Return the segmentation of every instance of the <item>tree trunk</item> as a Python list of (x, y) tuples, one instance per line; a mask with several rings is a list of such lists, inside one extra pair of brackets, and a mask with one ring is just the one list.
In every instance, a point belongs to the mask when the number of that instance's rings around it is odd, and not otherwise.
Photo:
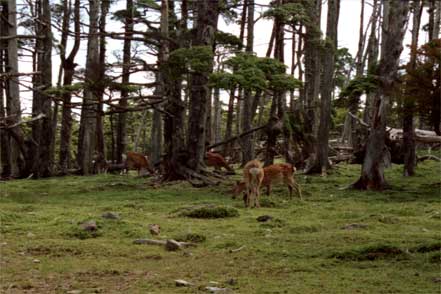
[[(229, 140), (232, 136), (233, 123), (234, 109), (235, 92), (235, 88), (231, 88), (230, 93), (228, 107), (227, 113), (226, 128), (225, 133), (224, 140)], [(226, 144), (225, 146), (224, 144), (224, 148), (223, 152), (225, 156), (229, 155), (231, 153), (232, 145), (233, 144)]]
[[(14, 141), (10, 134), (5, 132), (3, 136), (5, 144), (2, 149), (2, 157), (8, 158), (3, 165), (2, 175), (9, 177), (18, 177), (26, 175), (25, 173), (31, 171), (23, 171), (21, 161), (19, 148), (17, 147), (18, 142)], [(14, 124), (21, 120), (21, 111), (19, 85), (17, 76), (11, 76), (4, 82), (5, 88), (6, 107), (4, 115), (8, 117), (7, 124)], [(2, 24), (1, 35), (14, 36), (17, 34), (16, 9), (16, 0), (10, 0), (2, 2), (3, 8), (1, 24)], [(17, 38), (11, 38), (7, 41), (1, 42), (7, 47), (7, 51), (4, 51), (3, 60), (5, 61), (4, 66), (4, 71), (12, 75), (18, 72), (18, 53)], [(23, 134), (20, 127), (18, 126), (11, 130), (23, 137)]]
[(92, 160), (96, 147), (97, 107), (99, 91), (100, 67), (98, 28), (99, 7), (100, 1), (96, 0), (89, 0), (89, 32), (87, 50), (86, 71), (85, 78), (86, 82), (84, 90), (84, 94), (81, 115), (80, 128), (78, 144), (78, 164), (83, 174), (88, 176), (92, 171)]
[[(252, 128), (253, 108), (252, 94), (250, 89), (244, 89), (244, 99), (242, 117), (242, 132), (247, 132)], [(254, 0), (248, 0), (247, 29), (247, 36), (246, 53), (252, 54), (253, 50), (254, 34)], [(255, 158), (253, 140), (253, 134), (250, 134), (243, 137), (241, 142), (242, 152), (242, 165), (244, 165), (248, 162)]]
[(37, 57), (37, 68), (42, 74), (34, 77), (33, 85), (35, 89), (33, 93), (33, 99), (32, 112), (34, 117), (42, 113), (45, 115), (43, 119), (32, 122), (32, 140), (36, 143), (35, 148), (32, 148), (32, 154), (31, 158), (33, 158), (32, 171), (35, 178), (44, 177), (49, 177), (52, 173), (52, 164), (50, 155), (52, 139), (52, 118), (51, 99), (44, 91), (51, 87), (52, 81), (52, 64), (51, 60), (52, 44), (51, 21), (51, 14), (49, 0), (43, 0), (37, 4), (38, 6), (38, 15), (39, 21), (37, 25), (37, 35), (45, 36), (41, 39), (37, 39), (36, 43)]
[[(377, 35), (377, 25), (379, 18), (381, 5), (379, 5), (378, 0), (374, 0), (373, 7), (372, 18), (373, 16), (371, 30), (368, 42), (367, 49), (367, 59), (368, 73), (370, 74), (378, 63), (379, 45), (379, 41)], [(373, 112), (373, 102), (375, 95), (374, 93), (368, 93), (366, 96), (366, 100), (363, 115), (363, 120), (369, 124), (371, 120)]]
[(214, 143), (217, 143), (221, 141), (221, 132), (222, 112), (222, 102), (220, 99), (220, 89), (215, 87), (213, 96), (214, 100), (214, 102), (213, 100), (214, 105), (213, 128), (214, 134), (213, 133)]
[[(62, 121), (60, 139), (60, 147), (59, 162), (61, 173), (66, 174), (71, 165), (71, 134), (72, 124), (71, 101), (71, 93), (67, 91), (63, 93)], [(74, 28), (75, 32), (74, 43), (72, 50), (67, 58), (65, 58), (63, 53), (61, 62), (63, 69), (63, 85), (68, 86), (72, 84), (76, 65), (74, 61), (80, 47), (81, 38), (80, 37), (81, 30), (80, 19), (80, 0), (75, 0), (74, 7)], [(66, 5), (64, 11), (63, 27), (68, 27), (69, 21), (69, 16), (68, 12), (71, 8)], [(62, 39), (65, 38), (67, 44), (67, 37), (68, 39), (67, 31), (63, 31)]]
[(331, 105), (332, 93), (334, 85), (335, 54), (338, 46), (337, 43), (337, 31), (340, 6), (340, 0), (328, 0), (327, 28), (326, 31), (326, 47), (323, 56), (323, 77), (321, 93), (321, 107), (320, 122), (316, 148), (317, 152), (317, 161), (314, 168), (323, 174), (326, 174), (327, 169), (329, 168), (328, 153), (329, 130), (331, 117)]
[[(123, 48), (123, 59), (122, 78), (123, 90), (121, 90), (121, 98), (119, 102), (119, 106), (123, 108), (127, 107), (128, 90), (123, 87), (130, 81), (131, 46), (131, 42), (130, 38), (133, 34), (133, 19), (134, 11), (133, 0), (127, 0), (126, 5), (125, 30), (125, 36)], [(127, 112), (122, 112), (117, 114), (117, 123), (116, 146), (116, 159), (117, 163), (122, 163), (122, 155), (127, 152)]]
[(361, 176), (357, 182), (352, 185), (355, 189), (370, 189), (379, 190), (384, 189), (387, 185), (384, 175), (384, 164), (383, 160), (386, 149), (385, 143), (387, 112), (389, 105), (391, 93), (390, 89), (392, 89), (396, 74), (400, 55), (403, 48), (402, 43), (408, 17), (408, 7), (409, 3), (406, 1), (391, 1), (389, 13), (384, 18), (383, 30), (384, 34), (383, 42), (384, 46), (387, 50), (382, 50), (380, 63), (377, 73), (381, 80), (375, 101), (375, 110), (373, 118), (371, 132), (367, 141), (366, 152), (361, 172)]
[[(415, 102), (412, 96), (414, 93), (406, 93), (403, 104), (403, 138), (404, 170), (403, 172), (404, 176), (411, 176), (415, 174), (416, 158), (414, 130), (414, 112)], [(421, 19), (423, 8), (423, 4), (419, 0), (413, 2), (413, 22), (412, 35), (411, 52), (410, 61), (408, 65), (410, 71), (414, 70), (416, 65), (416, 58), (420, 26)]]
[[(320, 80), (320, 60), (319, 56), (320, 30), (321, 0), (315, 0), (307, 10), (309, 16), (312, 21), (306, 24), (306, 32), (304, 41), (305, 63), (305, 94), (306, 102), (305, 106), (307, 115), (306, 130), (312, 134), (316, 134), (315, 130), (317, 129), (318, 122), (317, 118), (318, 114), (317, 110), (318, 106), (318, 100)], [(313, 153), (313, 150), (308, 151)]]

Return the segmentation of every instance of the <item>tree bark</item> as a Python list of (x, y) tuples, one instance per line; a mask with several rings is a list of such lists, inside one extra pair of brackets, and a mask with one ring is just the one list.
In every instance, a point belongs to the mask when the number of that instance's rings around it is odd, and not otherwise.
[(326, 174), (327, 169), (329, 168), (328, 151), (329, 131), (331, 116), (331, 105), (332, 93), (334, 85), (335, 55), (337, 48), (337, 31), (340, 6), (340, 0), (328, 0), (327, 28), (326, 31), (326, 47), (323, 56), (323, 76), (321, 94), (321, 107), (320, 122), (316, 148), (317, 152), (317, 161), (315, 166), (322, 174)]
[[(124, 87), (130, 80), (131, 47), (131, 41), (130, 39), (133, 34), (133, 21), (134, 11), (133, 0), (127, 0), (126, 5), (125, 30), (125, 36), (123, 48), (123, 57), (122, 80), (123, 88), (121, 91), (121, 98), (119, 102), (119, 106), (124, 108), (127, 107), (127, 99), (129, 95), (128, 91)], [(117, 115), (117, 123), (116, 146), (116, 159), (117, 163), (122, 163), (122, 155), (127, 152), (127, 113), (123, 112)]]
[[(59, 162), (61, 174), (67, 174), (68, 169), (71, 168), (71, 136), (72, 124), (71, 101), (71, 93), (67, 91), (63, 93), (62, 121), (60, 139), (60, 147)], [(81, 30), (80, 19), (80, 0), (75, 0), (74, 7), (74, 45), (68, 57), (64, 58), (66, 54), (61, 54), (61, 61), (63, 69), (63, 86), (67, 86), (72, 85), (76, 65), (74, 61), (80, 47), (81, 38), (80, 37)], [(64, 11), (63, 27), (69, 27), (69, 9), (66, 4)], [(62, 38), (66, 40), (66, 45), (68, 36), (67, 31), (63, 31)], [(64, 52), (66, 48), (64, 45)]]
[(387, 152), (385, 144), (387, 113), (390, 101), (391, 91), (395, 79), (398, 66), (399, 58), (403, 48), (402, 43), (408, 18), (408, 7), (409, 3), (406, 1), (391, 1), (389, 13), (385, 17), (383, 25), (383, 40), (384, 48), (388, 50), (382, 50), (380, 63), (377, 73), (381, 81), (375, 101), (375, 110), (373, 118), (371, 132), (367, 141), (366, 152), (359, 180), (352, 185), (352, 188), (366, 190), (364, 189), (383, 190), (387, 185), (384, 175), (384, 162), (383, 164), (384, 153)]
[[(251, 90), (245, 88), (244, 93), (244, 99), (242, 117), (242, 132), (248, 132), (252, 127), (252, 119), (253, 115), (252, 110), (253, 103)], [(248, 0), (248, 4), (247, 25), (247, 36), (246, 53), (252, 54), (253, 50), (254, 34), (254, 0)], [(253, 134), (250, 134), (243, 137), (241, 142), (242, 152), (242, 165), (244, 165), (255, 157), (254, 151), (253, 138)]]
[(52, 164), (50, 155), (52, 139), (52, 103), (51, 99), (44, 91), (51, 87), (52, 81), (52, 64), (51, 60), (52, 44), (51, 21), (51, 14), (49, 0), (43, 0), (38, 2), (38, 17), (39, 21), (37, 25), (37, 35), (45, 36), (41, 39), (37, 39), (36, 43), (37, 57), (37, 70), (41, 72), (41, 75), (34, 76), (33, 85), (35, 89), (33, 93), (33, 98), (32, 113), (34, 117), (43, 112), (45, 118), (32, 122), (32, 139), (35, 143), (34, 148), (31, 148), (32, 152), (31, 158), (33, 158), (32, 167), (32, 172), (35, 178), (44, 177), (49, 177), (52, 173)]
[[(205, 153), (207, 108), (207, 101), (210, 96), (208, 85), (208, 72), (201, 73), (197, 72), (191, 75), (192, 80), (191, 87), (190, 105), (189, 114), (189, 126), (187, 151), (189, 156), (188, 163), (188, 167), (196, 172), (200, 170)], [(218, 0), (201, 0), (197, 2), (197, 22), (195, 36), (193, 42), (193, 46), (207, 46), (214, 49), (214, 35), (217, 28), (217, 24), (219, 13), (219, 5)]]
[[(415, 102), (412, 96), (414, 93), (405, 93), (405, 96), (403, 104), (403, 140), (404, 168), (403, 172), (404, 176), (411, 176), (415, 174), (416, 158), (415, 141), (414, 134), (415, 128), (413, 120), (414, 118), (414, 112)], [(413, 2), (413, 24), (412, 33), (411, 52), (410, 61), (407, 68), (411, 71), (415, 69), (416, 63), (416, 58), (420, 26), (421, 19), (423, 8), (423, 3), (418, 0)]]
[(81, 114), (80, 127), (78, 145), (78, 164), (83, 175), (89, 175), (92, 171), (92, 160), (96, 147), (97, 109), (98, 96), (100, 90), (99, 86), (100, 72), (99, 42), (98, 33), (99, 27), (98, 23), (99, 13), (99, 7), (100, 1), (96, 0), (89, 0), (89, 31), (87, 51), (85, 82), (84, 94)]

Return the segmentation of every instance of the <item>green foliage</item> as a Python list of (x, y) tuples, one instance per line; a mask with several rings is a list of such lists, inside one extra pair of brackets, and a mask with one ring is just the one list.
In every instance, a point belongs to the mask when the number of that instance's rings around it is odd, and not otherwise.
[(336, 103), (337, 106), (344, 107), (351, 104), (353, 99), (359, 101), (359, 97), (363, 94), (367, 94), (372, 92), (378, 88), (379, 84), (379, 80), (375, 76), (371, 75), (356, 77), (350, 81), (346, 87), (342, 90)]
[(281, 21), (286, 24), (293, 23), (310, 23), (310, 18), (303, 4), (299, 3), (285, 3), (287, 4), (278, 5), (269, 9), (264, 13), (264, 17), (269, 18), (277, 18)]
[(271, 80), (270, 81), (270, 88), (281, 91), (292, 91), (294, 90), (302, 87), (302, 82), (299, 80), (290, 75), (286, 74), (276, 74), (278, 75), (273, 75)]
[(137, 92), (141, 90), (142, 88), (141, 86), (135, 85), (131, 85), (114, 82), (112, 82), (108, 84), (108, 87), (110, 91), (119, 91), (117, 92), (125, 91), (129, 93), (133, 92)]
[(153, 0), (139, 0), (135, 2), (139, 6), (143, 8), (145, 8), (145, 7), (153, 9), (158, 10), (161, 8), (157, 1)]
[(196, 73), (205, 74), (209, 73), (212, 67), (213, 59), (213, 54), (211, 46), (196, 46), (191, 48), (182, 48), (175, 50), (170, 53), (169, 59), (167, 63), (166, 68), (169, 72), (171, 76), (176, 78), (186, 73)]
[(220, 45), (225, 47), (229, 47), (241, 50), (244, 46), (240, 39), (235, 35), (230, 33), (228, 33), (218, 30), (215, 34), (215, 40), (216, 46)]
[(57, 96), (59, 97), (65, 94), (69, 93), (73, 93), (78, 92), (84, 89), (84, 83), (78, 82), (80, 83), (75, 83), (71, 85), (62, 86), (56, 87), (51, 87), (45, 90), (45, 93), (48, 95), (53, 96)]

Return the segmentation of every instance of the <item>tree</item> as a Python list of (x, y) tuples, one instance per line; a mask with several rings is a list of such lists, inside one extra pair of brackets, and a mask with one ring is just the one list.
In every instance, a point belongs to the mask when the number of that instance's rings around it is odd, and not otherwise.
[[(201, 71), (194, 72), (191, 76), (191, 88), (189, 116), (189, 125), (187, 151), (189, 156), (188, 161), (188, 167), (198, 173), (203, 163), (203, 158), (205, 154), (207, 110), (207, 101), (211, 95), (208, 89), (208, 77), (213, 68), (211, 59), (211, 65)], [(202, 0), (197, 2), (197, 16), (195, 32), (195, 36), (192, 44), (194, 47), (198, 46), (202, 50), (209, 50), (213, 51), (214, 47), (214, 38), (217, 28), (217, 24), (219, 13), (219, 4), (217, 0)]]
[[(413, 176), (416, 163), (415, 141), (414, 136), (414, 112), (415, 104), (414, 97), (411, 96), (416, 93), (405, 93), (403, 108), (403, 132), (404, 176)], [(413, 2), (413, 26), (412, 31), (411, 54), (409, 63), (407, 66), (408, 71), (414, 71), (416, 66), (417, 50), (421, 18), (423, 9), (423, 3), (419, 0)]]
[(387, 185), (384, 175), (384, 165), (383, 160), (386, 149), (385, 143), (387, 115), (397, 70), (400, 55), (403, 48), (402, 43), (408, 18), (408, 8), (409, 3), (406, 1), (391, 1), (388, 15), (384, 16), (383, 28), (384, 38), (384, 48), (388, 50), (382, 50), (377, 75), (380, 79), (380, 83), (374, 103), (375, 107), (371, 130), (366, 147), (366, 152), (361, 172), (361, 177), (351, 186), (356, 189), (368, 189), (379, 190), (384, 189)]
[(85, 78), (84, 95), (81, 113), (80, 129), (78, 143), (78, 164), (81, 170), (82, 174), (87, 175), (92, 172), (92, 160), (96, 147), (97, 108), (98, 102), (100, 75), (99, 41), (99, 26), (98, 22), (99, 16), (99, 7), (100, 1), (94, 0), (89, 0), (89, 29), (87, 51), (86, 69)]
[(38, 19), (36, 32), (38, 36), (42, 36), (42, 38), (37, 38), (35, 46), (37, 51), (37, 70), (41, 73), (34, 76), (33, 83), (34, 88), (32, 110), (33, 118), (43, 113), (44, 117), (40, 120), (37, 120), (32, 123), (32, 133), (33, 147), (28, 150), (31, 152), (30, 158), (33, 158), (31, 171), (35, 177), (49, 177), (52, 173), (51, 151), (52, 135), (53, 130), (52, 125), (52, 102), (51, 98), (45, 91), (51, 89), (52, 79), (52, 63), (51, 59), (52, 45), (51, 20), (51, 13), (49, 0), (41, 0), (36, 3)]
[(335, 56), (337, 45), (337, 32), (340, 4), (340, 0), (329, 0), (328, 3), (327, 28), (326, 35), (326, 41), (322, 64), (323, 64), (323, 73), (321, 91), (321, 107), (320, 122), (316, 148), (317, 152), (317, 159), (316, 168), (319, 168), (322, 174), (325, 174), (329, 166), (328, 155), (328, 149), (329, 131), (331, 116), (331, 105), (332, 93), (334, 86)]
[(71, 164), (71, 151), (72, 113), (71, 109), (72, 107), (71, 102), (72, 92), (65, 89), (72, 85), (76, 66), (75, 59), (80, 47), (81, 38), (80, 11), (80, 0), (75, 0), (74, 7), (74, 14), (73, 18), (74, 26), (74, 42), (72, 50), (66, 58), (66, 51), (70, 19), (71, 6), (70, 8), (67, 1), (63, 3), (63, 19), (62, 28), (63, 28), (61, 40), (60, 51), (61, 65), (63, 69), (63, 86), (66, 91), (63, 91), (62, 98), (63, 102), (62, 113), (62, 121), (60, 137), (60, 146), (59, 163), (62, 174), (66, 174)]

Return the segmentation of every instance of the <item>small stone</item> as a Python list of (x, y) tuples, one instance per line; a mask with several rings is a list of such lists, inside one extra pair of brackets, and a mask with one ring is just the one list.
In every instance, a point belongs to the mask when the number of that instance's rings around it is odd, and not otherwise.
[(263, 215), (258, 217), (257, 216), (257, 221), (260, 222), (265, 222), (269, 221), (273, 219), (273, 217), (269, 215)]
[(148, 224), (149, 230), (151, 234), (151, 235), (156, 236), (154, 235), (159, 235), (160, 233), (160, 225), (156, 224), (149, 224), (149, 226)]
[(180, 280), (175, 280), (175, 285), (178, 287), (188, 287), (192, 285), (193, 284), (184, 280), (182, 280), (178, 279)]
[(438, 278), (433, 278), (432, 281), (436, 283), (441, 283), (441, 277), (436, 277)]
[(34, 258), (33, 263), (40, 263), (40, 260), (36, 259), (35, 260)]
[(180, 243), (172, 239), (168, 239), (166, 242), (165, 246), (166, 250), (171, 251), (176, 251), (180, 249), (181, 247)]
[(35, 237), (35, 234), (34, 234), (30, 232), (28, 232), (27, 235), (28, 238), (32, 238)]
[(97, 226), (96, 221), (92, 220), (91, 221), (87, 221), (81, 224), (81, 227), (86, 231), (95, 231), (97, 230)]
[(106, 212), (102, 214), (102, 217), (106, 219), (120, 219), (120, 217), (118, 213), (112, 212)]
[(211, 293), (232, 293), (230, 289), (226, 288), (212, 287), (209, 286), (204, 289), (208, 290)]
[(368, 225), (366, 224), (352, 223), (354, 224), (348, 224), (342, 227), (341, 229), (347, 230), (360, 229), (364, 229), (368, 227)]
[(184, 251), (183, 254), (183, 256), (188, 257), (194, 256), (192, 255), (194, 254), (188, 251)]
[(233, 278), (230, 278), (226, 283), (233, 286), (237, 284), (237, 280)]

